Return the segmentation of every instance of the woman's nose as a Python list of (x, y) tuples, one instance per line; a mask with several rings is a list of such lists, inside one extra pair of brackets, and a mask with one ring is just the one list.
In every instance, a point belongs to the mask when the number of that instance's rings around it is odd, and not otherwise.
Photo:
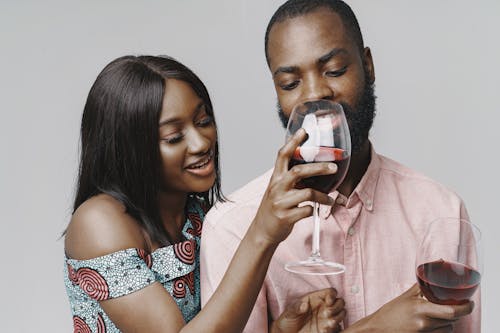
[(212, 143), (210, 137), (206, 136), (203, 132), (196, 128), (194, 128), (190, 130), (190, 131), (188, 139), (188, 149), (190, 153), (195, 154), (205, 153), (209, 151), (212, 145)]

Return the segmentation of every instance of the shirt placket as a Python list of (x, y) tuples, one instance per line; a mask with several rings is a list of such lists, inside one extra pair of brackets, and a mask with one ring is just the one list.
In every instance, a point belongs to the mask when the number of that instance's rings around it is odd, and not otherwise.
[[(344, 233), (344, 264), (346, 268), (344, 275), (344, 295), (346, 302), (346, 308), (348, 315), (348, 318), (350, 313), (353, 317), (360, 318), (365, 317), (364, 286), (363, 279), (362, 258), (361, 243), (359, 235), (359, 229), (360, 225), (356, 223), (358, 217), (362, 206), (361, 200), (348, 209), (343, 204), (345, 204), (345, 198), (338, 197), (336, 202), (341, 203), (334, 207), (333, 214), (334, 218)], [(347, 325), (352, 324), (347, 322)]]

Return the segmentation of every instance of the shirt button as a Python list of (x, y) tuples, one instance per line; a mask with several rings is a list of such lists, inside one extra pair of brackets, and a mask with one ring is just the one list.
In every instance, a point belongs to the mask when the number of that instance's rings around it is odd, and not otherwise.
[(367, 208), (370, 209), (372, 208), (373, 202), (371, 199), (367, 199), (366, 202)]
[(351, 291), (353, 294), (357, 294), (359, 291), (359, 287), (357, 286), (353, 286), (351, 287)]
[(352, 236), (355, 232), (354, 228), (352, 227), (351, 226), (348, 230), (348, 235)]

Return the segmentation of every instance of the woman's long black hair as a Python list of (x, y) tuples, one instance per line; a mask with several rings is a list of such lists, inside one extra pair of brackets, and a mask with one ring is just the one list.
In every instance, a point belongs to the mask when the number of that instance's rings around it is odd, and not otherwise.
[[(124, 56), (113, 61), (104, 68), (95, 81), (89, 93), (84, 109), (81, 127), (81, 152), (77, 188), (73, 209), (73, 214), (83, 202), (100, 193), (108, 194), (123, 204), (127, 212), (138, 221), (147, 233), (151, 240), (163, 245), (170, 244), (168, 235), (164, 228), (160, 215), (159, 198), (161, 183), (161, 164), (159, 146), (158, 122), (161, 112), (167, 79), (177, 79), (188, 83), (205, 104), (207, 113), (214, 118), (212, 105), (207, 89), (200, 79), (188, 68), (172, 58), (165, 56)], [(193, 194), (200, 197), (211, 207), (216, 200), (224, 200), (221, 190), (220, 181), (219, 151), (217, 142), (215, 149), (216, 182), (207, 192)]]

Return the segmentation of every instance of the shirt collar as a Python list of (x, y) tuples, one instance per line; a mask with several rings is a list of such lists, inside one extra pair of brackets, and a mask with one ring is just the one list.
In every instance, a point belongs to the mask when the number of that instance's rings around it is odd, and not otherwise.
[[(332, 197), (335, 202), (334, 206), (337, 205), (341, 205), (350, 208), (356, 205), (359, 199), (367, 211), (373, 211), (374, 207), (374, 196), (380, 173), (381, 163), (380, 158), (373, 148), (372, 144), (370, 149), (371, 149), (370, 155), (371, 157), (369, 165), (365, 173), (349, 198), (347, 198), (337, 191), (329, 193), (329, 196)], [(331, 207), (322, 207), (322, 211), (319, 212), (324, 216), (329, 215)]]
[[(374, 196), (380, 173), (381, 165), (380, 157), (375, 151), (372, 144), (370, 144), (370, 163), (365, 173), (348, 199), (337, 191), (331, 192), (328, 194), (335, 202), (332, 206), (320, 205), (320, 215), (322, 218), (326, 218), (333, 213), (333, 210), (336, 205), (341, 205), (350, 208), (356, 205), (359, 199), (364, 207), (367, 211), (373, 211), (375, 203)], [(338, 198), (342, 198), (342, 203)]]
[(348, 201), (347, 206), (349, 205), (355, 195), (359, 197), (362, 202), (365, 209), (369, 211), (373, 211), (375, 203), (374, 196), (380, 173), (381, 163), (380, 158), (376, 152), (371, 144), (371, 159), (368, 167), (366, 171), (361, 180), (351, 195)]

